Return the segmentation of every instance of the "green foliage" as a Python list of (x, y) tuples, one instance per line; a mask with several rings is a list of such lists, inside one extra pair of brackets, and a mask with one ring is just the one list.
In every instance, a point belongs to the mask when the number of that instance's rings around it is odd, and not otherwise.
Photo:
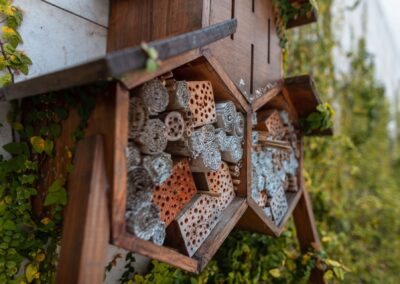
[(159, 68), (158, 53), (156, 49), (147, 45), (146, 43), (142, 43), (141, 46), (141, 47), (148, 57), (146, 61), (146, 71), (149, 72), (153, 72), (157, 70)]
[(273, 0), (273, 3), (275, 11), (275, 22), (277, 29), (278, 35), (280, 39), (280, 47), (285, 48), (288, 42), (286, 27), (290, 20), (295, 20), (300, 17), (304, 17), (311, 18), (314, 9), (317, 9), (317, 4), (316, 0), (311, 0), (303, 2), (299, 1), (290, 2), (286, 0)]
[[(5, 160), (0, 155), (0, 283), (53, 283), (58, 256), (56, 249), (60, 239), (62, 220), (62, 211), (67, 202), (67, 192), (64, 186), (67, 175), (72, 171), (72, 151), (67, 149), (67, 168), (64, 176), (59, 177), (50, 184), (44, 199), (45, 216), (38, 216), (33, 213), (31, 203), (33, 198), (37, 195), (38, 182), (40, 178), (40, 168), (46, 160), (53, 157), (54, 151), (54, 140), (61, 135), (62, 129), (61, 124), (67, 118), (71, 108), (76, 108), (79, 116), (79, 125), (70, 140), (76, 142), (82, 135), (95, 103), (95, 98), (93, 94), (104, 88), (102, 83), (91, 88), (81, 88), (66, 92), (44, 95), (25, 99), (23, 114), (18, 103), (13, 101), (14, 109), (8, 116), (8, 122), (18, 134), (21, 141), (7, 144), (2, 147), (11, 155), (11, 159)], [(23, 259), (28, 259), (27, 263), (21, 268)], [(24, 117), (22, 121), (18, 121), (20, 117)], [(81, 96), (82, 92), (86, 96)]]
[(0, 87), (14, 82), (14, 76), (20, 73), (27, 75), (29, 71), (29, 67), (32, 63), (31, 59), (23, 52), (17, 49), (19, 44), (23, 43), (23, 40), (17, 30), (21, 25), (23, 18), (22, 11), (18, 8), (12, 5), (12, 0), (4, 0), (0, 2), (0, 15), (4, 24), (1, 29), (0, 44), (0, 71), (3, 71), (0, 77)]
[(324, 130), (329, 129), (333, 127), (333, 120), (335, 112), (329, 103), (326, 103), (318, 105), (316, 111), (312, 113), (303, 120), (301, 121), (301, 125), (304, 132), (306, 133), (310, 133), (315, 130)]

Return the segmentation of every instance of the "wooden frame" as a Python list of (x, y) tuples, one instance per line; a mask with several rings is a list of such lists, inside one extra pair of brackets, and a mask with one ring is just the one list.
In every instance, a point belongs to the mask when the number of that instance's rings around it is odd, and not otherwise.
[[(176, 249), (157, 245), (151, 242), (136, 237), (125, 230), (125, 202), (127, 194), (126, 187), (126, 173), (125, 150), (128, 139), (128, 105), (129, 95), (127, 91), (120, 90), (117, 94), (116, 102), (114, 162), (114, 177), (112, 189), (111, 213), (112, 219), (112, 240), (115, 245), (167, 263), (190, 272), (200, 273), (234, 227), (247, 208), (246, 195), (249, 177), (248, 164), (249, 158), (247, 149), (249, 140), (245, 139), (243, 159), (243, 166), (241, 170), (239, 180), (245, 181), (238, 185), (237, 195), (223, 212), (220, 220), (202, 245), (192, 257), (179, 253)], [(209, 51), (204, 51), (201, 56), (190, 62), (171, 70), (177, 80), (197, 81), (206, 80), (212, 83), (215, 100), (233, 100), (238, 110), (245, 114), (246, 125), (245, 134), (249, 133), (247, 127), (249, 119), (250, 106), (233, 84)], [(149, 81), (158, 74), (154, 74), (150, 77), (146, 77)], [(139, 84), (132, 84), (131, 87), (137, 87)]]
[[(316, 110), (316, 107), (322, 102), (318, 96), (313, 79), (308, 75), (288, 78), (280, 82), (273, 88), (263, 96), (252, 102), (252, 113), (264, 108), (277, 109), (283, 109), (287, 111), (293, 122), (295, 127), (299, 130), (300, 123), (300, 119), (306, 117), (311, 113)], [(286, 193), (288, 204), (288, 210), (280, 224), (276, 225), (271, 219), (267, 217), (263, 211), (253, 199), (251, 195), (251, 187), (249, 186), (247, 192), (247, 200), (249, 207), (239, 222), (238, 227), (242, 229), (248, 230), (270, 235), (279, 236), (284, 230), (284, 226), (287, 221), (296, 207), (299, 201), (306, 191), (304, 178), (302, 174), (303, 170), (303, 133), (298, 134), (300, 153), (301, 151), (298, 179), (299, 185), (299, 191), (294, 193), (290, 192)], [(251, 124), (247, 126), (251, 130)]]

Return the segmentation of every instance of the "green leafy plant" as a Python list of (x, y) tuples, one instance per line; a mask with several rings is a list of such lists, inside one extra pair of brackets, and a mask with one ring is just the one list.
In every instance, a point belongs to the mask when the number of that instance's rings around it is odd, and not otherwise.
[(330, 104), (326, 103), (324, 103), (317, 106), (316, 111), (307, 116), (306, 118), (301, 121), (301, 125), (303, 130), (307, 133), (310, 133), (316, 130), (321, 130), (321, 131), (332, 128), (333, 126), (333, 121), (335, 112), (334, 111)]
[(146, 71), (148, 72), (152, 72), (156, 71), (159, 67), (160, 61), (159, 63), (158, 57), (158, 53), (156, 49), (152, 47), (148, 46), (148, 44), (146, 43), (142, 43), (141, 46), (142, 50), (145, 52), (148, 57), (146, 61)]
[(27, 75), (29, 71), (29, 67), (32, 63), (31, 59), (22, 51), (17, 49), (19, 44), (23, 43), (21, 36), (17, 31), (21, 24), (23, 19), (23, 15), (21, 10), (13, 5), (11, 0), (0, 0), (0, 16), (4, 25), (1, 29), (0, 49), (1, 53), (0, 60), (0, 70), (4, 74), (0, 76), (0, 86), (4, 86), (14, 82), (15, 75), (21, 74)]

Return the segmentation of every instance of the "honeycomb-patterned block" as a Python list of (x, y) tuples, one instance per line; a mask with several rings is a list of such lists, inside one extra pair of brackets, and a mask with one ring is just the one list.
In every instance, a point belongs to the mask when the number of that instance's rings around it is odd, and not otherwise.
[(220, 169), (216, 172), (206, 174), (207, 181), (209, 184), (210, 191), (219, 194), (218, 198), (207, 194), (200, 194), (194, 203), (177, 217), (175, 224), (175, 228), (177, 228), (180, 237), (175, 239), (180, 239), (183, 243), (178, 246), (184, 249), (184, 252), (191, 257), (206, 239), (212, 230), (216, 225), (223, 210), (228, 206), (235, 196), (234, 189), (230, 174), (228, 165), (226, 163), (222, 163)]
[(160, 208), (161, 220), (164, 221), (167, 227), (171, 223), (186, 204), (192, 199), (196, 192), (196, 188), (190, 169), (188, 159), (183, 159), (174, 166), (172, 174), (169, 179), (159, 186), (156, 186), (153, 192), (153, 202)]
[(191, 95), (189, 102), (189, 108), (193, 115), (193, 127), (198, 127), (203, 125), (212, 123), (216, 122), (216, 116), (215, 103), (212, 86), (210, 81), (187, 81), (189, 91)]
[(258, 123), (256, 127), (257, 131), (258, 130), (266, 131), (271, 138), (276, 139), (282, 139), (285, 135), (287, 131), (287, 130), (283, 123), (278, 111), (276, 110), (268, 110), (266, 111), (262, 111), (258, 112)]

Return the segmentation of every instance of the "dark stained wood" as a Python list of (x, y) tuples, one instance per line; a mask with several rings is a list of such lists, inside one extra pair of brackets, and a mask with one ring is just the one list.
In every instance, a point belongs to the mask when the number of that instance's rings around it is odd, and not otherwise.
[(108, 35), (108, 51), (113, 51), (137, 45), (144, 41), (151, 41), (173, 36), (202, 28), (202, 13), (204, 1), (194, 0), (162, 0), (164, 1), (152, 0), (147, 1), (139, 0), (117, 0), (110, 2), (110, 13)]
[(128, 233), (124, 233), (124, 234), (114, 241), (114, 244), (127, 250), (135, 252), (148, 257), (154, 259), (161, 261), (181, 269), (194, 273), (199, 273), (199, 262), (196, 260), (182, 254), (171, 248), (157, 245), (151, 242), (143, 240), (132, 235)]
[(59, 265), (57, 270), (56, 283), (64, 284), (77, 283), (103, 283), (103, 278), (106, 260), (109, 237), (109, 219), (107, 203), (107, 181), (105, 173), (104, 150), (102, 139), (100, 135), (96, 135), (85, 139), (78, 143), (74, 165), (74, 169), (69, 178), (69, 201), (66, 209), (61, 244)]
[[(318, 14), (316, 9), (314, 7), (308, 17), (307, 15), (301, 16), (295, 19), (291, 19), (287, 22), (286, 27), (286, 29), (290, 29), (293, 28), (298, 27), (312, 23), (314, 23), (318, 21)], [(305, 0), (307, 1), (300, 1), (303, 2), (309, 2), (309, 0)], [(293, 1), (291, 2), (295, 2), (297, 1)]]
[[(112, 52), (102, 58), (63, 70), (17, 83), (0, 89), (0, 95), (5, 95), (7, 100), (17, 99), (72, 87), (91, 83), (96, 81), (111, 78), (118, 78), (131, 71), (144, 68), (146, 64), (147, 56), (140, 46), (136, 46), (128, 49)], [(160, 60), (165, 60), (206, 45), (228, 36), (236, 31), (237, 20), (231, 20), (188, 33), (174, 37), (149, 43), (149, 46), (155, 48), (158, 52)]]
[(255, 100), (251, 103), (253, 113), (254, 112), (255, 112), (259, 109), (266, 104), (283, 90), (283, 81), (281, 80), (277, 82), (277, 85), (270, 90), (268, 91), (260, 97)]
[(200, 260), (200, 265), (199, 270), (202, 271), (203, 270), (225, 240), (247, 208), (247, 204), (245, 199), (239, 198), (236, 197), (226, 209), (222, 213), (220, 220), (215, 228), (211, 232), (209, 236), (205, 242), (199, 248), (193, 258)]
[(249, 195), (247, 199), (248, 207), (244, 214), (237, 224), (237, 227), (240, 229), (258, 233), (268, 235), (275, 236), (279, 236), (279, 229), (272, 220), (266, 216), (264, 212), (253, 199)]
[(287, 91), (289, 97), (296, 109), (300, 118), (304, 118), (316, 110), (316, 107), (321, 104), (321, 100), (318, 95), (315, 85), (314, 81), (311, 76), (307, 75), (304, 75), (295, 77), (286, 78), (284, 82), (286, 91)]
[[(215, 56), (234, 83), (243, 92), (248, 94), (258, 92), (263, 93), (267, 83), (275, 82), (282, 79), (283, 75), (282, 70), (282, 52), (276, 30), (271, 0), (263, 0), (245, 1), (220, 0), (211, 2), (210, 25), (232, 18), (232, 4), (234, 4), (234, 17), (238, 19), (239, 24), (236, 32), (233, 37), (228, 37), (224, 39), (216, 44), (211, 44), (210, 48)], [(254, 2), (254, 13), (253, 11), (252, 2)], [(242, 80), (245, 85), (239, 84)]]

